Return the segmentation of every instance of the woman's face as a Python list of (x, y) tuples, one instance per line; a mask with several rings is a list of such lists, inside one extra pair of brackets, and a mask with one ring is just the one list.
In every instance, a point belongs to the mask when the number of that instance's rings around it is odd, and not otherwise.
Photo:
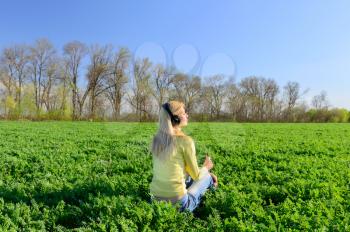
[(185, 110), (184, 107), (182, 107), (178, 115), (181, 121), (179, 125), (181, 127), (187, 126), (188, 122), (188, 115)]

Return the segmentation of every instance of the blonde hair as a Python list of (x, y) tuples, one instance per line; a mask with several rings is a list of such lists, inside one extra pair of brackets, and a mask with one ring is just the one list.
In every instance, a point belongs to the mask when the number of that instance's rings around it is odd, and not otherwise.
[[(176, 145), (176, 136), (186, 136), (181, 130), (177, 130), (173, 127), (171, 122), (171, 118), (167, 111), (162, 107), (161, 108), (159, 114), (159, 126), (157, 134), (154, 136), (151, 149), (152, 153), (158, 158), (162, 160), (168, 159), (173, 153), (174, 149)], [(169, 101), (169, 107), (170, 111), (175, 115), (179, 113), (181, 109), (185, 105), (181, 102), (177, 101)]]

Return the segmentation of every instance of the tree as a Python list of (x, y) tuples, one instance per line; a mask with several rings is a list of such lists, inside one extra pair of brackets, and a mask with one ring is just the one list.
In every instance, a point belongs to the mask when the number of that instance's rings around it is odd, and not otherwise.
[(276, 82), (272, 79), (268, 79), (261, 77), (250, 76), (242, 79), (239, 85), (240, 86), (242, 95), (246, 98), (247, 102), (247, 107), (248, 117), (255, 121), (261, 121), (273, 118), (274, 116), (274, 104), (276, 101), (277, 94), (279, 93), (279, 88)]
[(132, 107), (135, 111), (139, 121), (142, 121), (150, 116), (151, 106), (150, 98), (151, 92), (150, 82), (151, 72), (150, 74), (151, 63), (148, 58), (146, 58), (141, 60), (137, 60), (133, 65), (132, 75), (131, 90), (131, 94), (128, 94), (128, 101)]
[(224, 76), (220, 75), (215, 75), (213, 76), (212, 76), (207, 79), (207, 83), (201, 88), (203, 89), (202, 93), (202, 97), (204, 101), (206, 101), (207, 107), (208, 105), (210, 112), (212, 118), (213, 114), (218, 120), (223, 104), (223, 102), (225, 94), (225, 87), (226, 85)]
[(201, 81), (199, 77), (197, 76), (189, 76), (181, 73), (177, 73), (172, 79), (172, 83), (174, 87), (174, 92), (171, 96), (172, 98), (176, 98), (181, 101), (184, 102), (186, 110), (189, 113), (193, 112), (194, 105), (197, 100), (199, 99), (201, 91)]
[[(6, 59), (3, 54), (1, 58), (0, 77), (0, 81), (4, 88), (2, 91), (3, 95), (2, 104), (3, 102), (4, 110), (4, 114), (8, 117), (10, 113), (13, 109), (13, 107), (9, 107), (9, 99), (13, 99), (13, 93), (15, 88), (14, 71), (14, 67), (10, 64), (7, 63), (7, 59)], [(10, 105), (13, 106), (13, 104)]]
[(108, 72), (111, 56), (111, 51), (112, 47), (107, 45), (102, 47), (96, 45), (91, 47), (90, 52), (90, 63), (88, 67), (87, 77), (88, 83), (87, 88), (84, 94), (79, 103), (81, 111), (82, 109), (86, 98), (89, 93), (90, 99), (90, 119), (95, 118), (95, 110), (97, 106), (96, 101), (98, 96), (100, 96), (105, 90), (104, 83), (104, 79), (107, 78)]
[(350, 112), (348, 110), (340, 108), (335, 108), (331, 110), (330, 111), (331, 117), (330, 121), (333, 122), (348, 122), (350, 114)]
[(262, 78), (261, 80), (262, 86), (262, 97), (263, 95), (262, 103), (264, 108), (263, 109), (263, 118), (266, 120), (274, 120), (275, 118), (274, 112), (276, 104), (277, 98), (276, 100), (277, 95), (279, 92), (279, 87), (274, 79), (266, 79)]
[(286, 107), (284, 111), (284, 116), (286, 120), (293, 121), (293, 111), (296, 106), (296, 105), (303, 95), (307, 93), (308, 90), (304, 90), (301, 94), (300, 86), (299, 83), (290, 81), (283, 87), (284, 91), (283, 94)]
[(74, 41), (66, 44), (63, 49), (64, 51), (65, 66), (67, 70), (67, 74), (69, 77), (69, 84), (71, 88), (72, 92), (72, 117), (74, 121), (80, 117), (79, 111), (81, 114), (82, 110), (82, 109), (79, 108), (79, 102), (80, 100), (78, 95), (79, 91), (78, 85), (79, 75), (79, 71), (81, 64), (82, 60), (87, 53), (87, 50), (86, 45), (78, 41)]
[(246, 106), (247, 116), (248, 119), (257, 120), (262, 117), (261, 116), (261, 98), (262, 98), (260, 89), (259, 84), (259, 80), (257, 77), (251, 76), (253, 77), (247, 77), (241, 80), (239, 84), (239, 86), (241, 90), (242, 95), (246, 98), (247, 102)]
[(21, 110), (21, 105), (22, 91), (23, 85), (27, 76), (27, 71), (28, 55), (28, 50), (27, 46), (23, 45), (15, 45), (9, 48), (5, 48), (3, 52), (3, 56), (4, 62), (8, 65), (9, 69), (11, 69), (10, 73), (12, 73), (15, 84), (15, 91), (16, 89), (15, 97), (15, 101), (17, 104), (19, 108), (19, 113)]
[(162, 105), (166, 100), (168, 97), (169, 99), (169, 94), (173, 81), (172, 76), (173, 78), (175, 72), (174, 68), (165, 68), (163, 65), (159, 64), (157, 65), (156, 65), (152, 71), (152, 94), (156, 100), (159, 108), (160, 109)]
[(241, 92), (241, 91), (238, 86), (234, 83), (229, 83), (226, 89), (226, 105), (230, 114), (232, 115), (232, 119), (235, 121), (237, 120), (242, 121), (247, 119), (247, 115), (246, 98)]
[[(58, 85), (58, 94), (61, 101), (59, 109), (61, 114), (62, 119), (63, 118), (69, 118), (73, 119), (72, 114), (69, 107), (68, 102), (69, 93), (70, 89), (69, 87), (71, 83), (71, 80), (69, 72), (68, 64), (65, 60), (61, 60), (62, 63), (61, 63), (59, 71), (60, 74), (58, 78), (59, 82)], [(66, 114), (69, 112), (71, 115)]]
[(44, 92), (47, 88), (48, 79), (47, 72), (49, 66), (52, 59), (56, 52), (51, 42), (46, 39), (40, 39), (36, 41), (34, 46), (30, 48), (30, 61), (29, 59), (30, 67), (30, 72), (31, 78), (34, 88), (34, 95), (37, 114), (38, 116), (41, 110), (44, 103)]
[(125, 93), (125, 86), (128, 81), (127, 70), (129, 66), (130, 56), (130, 51), (126, 48), (120, 48), (115, 54), (112, 62), (109, 68), (109, 74), (107, 75), (105, 87), (106, 92), (106, 96), (112, 106), (113, 112), (113, 117), (116, 121), (120, 117), (121, 105), (122, 99)]
[(326, 91), (322, 90), (320, 94), (314, 96), (312, 100), (312, 104), (316, 110), (319, 110), (324, 109), (324, 110), (328, 109), (329, 105), (327, 97), (327, 95)]

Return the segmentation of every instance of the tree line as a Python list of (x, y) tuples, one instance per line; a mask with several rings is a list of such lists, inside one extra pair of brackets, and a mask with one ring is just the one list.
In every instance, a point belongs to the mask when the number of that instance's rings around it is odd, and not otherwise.
[(128, 48), (122, 47), (116, 49), (109, 45), (87, 45), (78, 41), (69, 42), (64, 45), (62, 51), (58, 51), (48, 39), (39, 39), (31, 45), (17, 44), (3, 48), (0, 55), (0, 115), (1, 119), (58, 120), (93, 120), (150, 121), (156, 120), (161, 104), (169, 100), (178, 100), (183, 101), (192, 120), (201, 121), (278, 122), (348, 122), (350, 114), (347, 109), (331, 108), (325, 90), (313, 97), (309, 105), (305, 100), (304, 96), (308, 90), (303, 90), (298, 82), (291, 81), (281, 88), (275, 80), (256, 76), (248, 76), (237, 82), (226, 76), (220, 74), (204, 77), (179, 72), (176, 68), (153, 63), (147, 58), (133, 59), (132, 54)]

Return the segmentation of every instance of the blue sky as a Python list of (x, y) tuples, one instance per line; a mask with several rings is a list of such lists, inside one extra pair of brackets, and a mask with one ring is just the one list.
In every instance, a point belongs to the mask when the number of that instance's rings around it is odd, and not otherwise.
[(299, 82), (303, 89), (311, 89), (304, 98), (309, 101), (313, 95), (317, 94), (322, 90), (326, 90), (332, 106), (350, 108), (350, 15), (350, 1), (257, 1), (181, 1), (114, 1), (68, 0), (52, 1), (35, 0), (29, 1), (10, 0), (12, 1), (1, 1), (0, 26), (0, 48), (17, 43), (32, 43), (39, 38), (48, 38), (59, 50), (67, 42), (77, 40), (90, 44), (112, 44), (116, 47), (126, 46), (138, 57), (149, 56), (153, 61), (175, 66), (182, 71), (206, 76), (215, 73), (234, 75), (237, 82), (244, 77), (252, 75), (275, 79), (281, 87), (290, 80)]

